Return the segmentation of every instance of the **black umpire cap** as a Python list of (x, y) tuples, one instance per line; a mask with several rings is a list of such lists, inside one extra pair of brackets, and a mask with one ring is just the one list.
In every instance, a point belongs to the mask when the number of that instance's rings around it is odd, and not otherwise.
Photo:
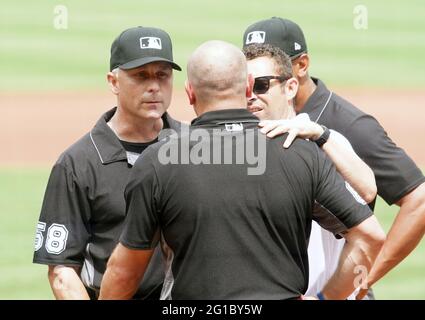
[(162, 61), (170, 63), (174, 69), (181, 71), (180, 66), (173, 62), (172, 45), (170, 36), (164, 31), (158, 28), (138, 26), (124, 30), (114, 41), (111, 46), (110, 71), (116, 68), (124, 69), (124, 70), (136, 68), (152, 62)]
[(297, 24), (290, 20), (277, 17), (273, 17), (269, 19), (259, 21), (249, 26), (246, 30), (243, 37), (243, 46), (245, 47), (254, 43), (263, 43), (272, 45), (278, 47), (290, 56), (291, 59), (295, 59), (302, 54), (307, 52), (307, 47), (303, 32)]

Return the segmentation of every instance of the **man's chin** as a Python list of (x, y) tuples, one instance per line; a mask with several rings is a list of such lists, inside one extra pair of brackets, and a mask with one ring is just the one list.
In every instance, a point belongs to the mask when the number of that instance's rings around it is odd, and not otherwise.
[(161, 118), (165, 112), (165, 110), (150, 110), (143, 113), (142, 117), (148, 119), (156, 120)]
[(262, 110), (258, 111), (252, 112), (253, 115), (257, 117), (261, 120), (267, 120), (266, 113), (265, 115), (264, 110)]

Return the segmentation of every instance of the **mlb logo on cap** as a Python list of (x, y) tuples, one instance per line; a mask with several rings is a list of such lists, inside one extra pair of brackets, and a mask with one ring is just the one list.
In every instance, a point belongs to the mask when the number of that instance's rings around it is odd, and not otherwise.
[(263, 31), (253, 31), (249, 33), (248, 32), (246, 39), (246, 45), (254, 43), (264, 43), (265, 41), (265, 37), (266, 33)]
[(157, 49), (161, 50), (162, 48), (161, 39), (156, 37), (143, 37), (141, 38), (140, 39), (140, 45), (141, 49)]

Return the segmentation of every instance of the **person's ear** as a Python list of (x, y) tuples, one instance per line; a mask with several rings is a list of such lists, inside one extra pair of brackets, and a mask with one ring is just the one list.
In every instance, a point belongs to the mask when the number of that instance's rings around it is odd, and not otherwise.
[(113, 94), (118, 95), (119, 91), (119, 86), (118, 73), (110, 72), (108, 72), (107, 75), (107, 80), (109, 84), (111, 90)]
[(285, 94), (288, 100), (289, 101), (295, 98), (296, 95), (298, 90), (299, 85), (298, 81), (295, 77), (291, 77), (293, 78), (288, 79), (285, 84)]
[(186, 80), (185, 83), (185, 90), (189, 100), (190, 105), (194, 106), (196, 102), (196, 97), (192, 86), (188, 80)]
[(247, 79), (246, 96), (249, 100), (252, 96), (254, 83), (254, 79), (252, 75), (253, 74), (248, 74)]
[(302, 54), (301, 56), (297, 58), (292, 61), (292, 65), (293, 73), (298, 79), (303, 78), (308, 74), (309, 62), (309, 58), (308, 54)]

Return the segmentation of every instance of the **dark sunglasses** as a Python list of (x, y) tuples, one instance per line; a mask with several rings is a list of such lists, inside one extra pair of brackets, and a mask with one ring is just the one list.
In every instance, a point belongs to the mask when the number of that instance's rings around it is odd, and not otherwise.
[(253, 88), (253, 92), (256, 94), (263, 94), (267, 92), (269, 90), (270, 86), (270, 80), (275, 79), (280, 80), (278, 81), (283, 82), (289, 79), (291, 77), (277, 76), (261, 76), (263, 77), (259, 77), (255, 78), (255, 80)]

